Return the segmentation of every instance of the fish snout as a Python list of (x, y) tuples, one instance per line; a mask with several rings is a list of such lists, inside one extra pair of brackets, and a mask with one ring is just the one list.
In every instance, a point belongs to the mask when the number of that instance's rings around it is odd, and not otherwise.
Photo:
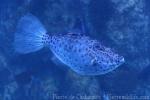
[(124, 57), (122, 56), (118, 56), (116, 59), (116, 64), (119, 65), (123, 64), (125, 61)]
[(124, 63), (125, 61), (123, 56), (119, 56), (118, 59), (120, 63)]
[(123, 56), (121, 56), (120, 62), (123, 63), (125, 62), (125, 60)]

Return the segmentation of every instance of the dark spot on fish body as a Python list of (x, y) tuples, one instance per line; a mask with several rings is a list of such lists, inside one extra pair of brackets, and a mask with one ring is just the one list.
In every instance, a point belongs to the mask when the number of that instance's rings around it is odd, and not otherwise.
[(78, 39), (74, 39), (74, 43), (78, 43)]
[(78, 52), (81, 52), (81, 49), (79, 47)]
[(76, 58), (73, 60), (76, 62), (79, 60)]
[(108, 60), (104, 61), (107, 63), (105, 64), (109, 64), (109, 61)]
[(93, 48), (96, 50), (105, 51), (105, 48), (104, 47), (97, 44), (96, 45), (95, 44)]
[(88, 48), (85, 48), (85, 50), (89, 52)]
[(97, 66), (98, 64), (96, 60), (95, 59), (92, 63), (91, 61), (92, 65), (93, 66)]
[(92, 40), (90, 41), (92, 45), (93, 44), (95, 43), (95, 40)]
[(113, 59), (110, 59), (110, 63), (113, 63)]
[(82, 67), (80, 66), (78, 66), (81, 71), (82, 69)]
[(59, 50), (57, 49), (57, 45), (55, 45), (53, 46), (55, 50)]
[(119, 63), (119, 59), (118, 60), (117, 58), (116, 63)]
[(106, 72), (108, 70), (106, 69), (102, 69), (102, 72)]
[(82, 58), (86, 55), (81, 54), (81, 58)]
[(72, 49), (72, 45), (71, 45), (67, 47), (69, 48), (67, 49), (71, 50)]
[(63, 49), (65, 50), (63, 51), (69, 52), (69, 47), (66, 45), (64, 45)]
[(103, 56), (100, 60), (102, 62), (104, 62)]
[(89, 48), (90, 49), (92, 49), (94, 47), (90, 45)]

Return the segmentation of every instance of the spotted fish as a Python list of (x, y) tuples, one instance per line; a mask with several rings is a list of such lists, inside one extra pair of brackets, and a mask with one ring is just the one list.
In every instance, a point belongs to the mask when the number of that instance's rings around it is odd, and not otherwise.
[(38, 19), (34, 16), (30, 14), (27, 14), (19, 20), (16, 33), (15, 32), (14, 45), (15, 49), (17, 52), (25, 54), (37, 51), (43, 48), (44, 47), (48, 47), (59, 60), (67, 66), (77, 73), (81, 75), (99, 75), (108, 73), (115, 69), (119, 66), (124, 63), (124, 57), (121, 56), (111, 51), (111, 49), (106, 47), (102, 45), (99, 41), (91, 39), (91, 38), (85, 35), (78, 34), (74, 32), (68, 32), (70, 33), (64, 35), (60, 34), (54, 35), (49, 35), (45, 28), (44, 27)]

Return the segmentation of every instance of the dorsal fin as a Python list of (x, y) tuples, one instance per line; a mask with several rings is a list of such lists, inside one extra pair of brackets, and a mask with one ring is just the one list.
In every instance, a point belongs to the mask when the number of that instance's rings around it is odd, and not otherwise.
[(80, 17), (76, 17), (74, 24), (72, 28), (68, 33), (68, 34), (73, 35), (85, 35), (85, 24), (84, 19)]

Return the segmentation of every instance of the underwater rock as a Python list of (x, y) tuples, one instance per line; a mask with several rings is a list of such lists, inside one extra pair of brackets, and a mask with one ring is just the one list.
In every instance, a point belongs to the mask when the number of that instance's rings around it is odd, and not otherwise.
[(78, 98), (78, 100), (80, 100), (80, 97), (84, 97), (85, 96), (89, 97), (91, 96), (95, 96), (95, 98), (99, 99), (101, 95), (102, 96), (103, 95), (101, 91), (100, 84), (97, 80), (96, 78), (92, 77), (85, 76), (81, 76), (75, 73), (70, 70), (67, 75), (67, 76), (64, 81), (63, 84), (65, 84), (69, 81), (70, 81), (69, 88), (67, 85), (66, 90), (67, 88), (66, 93), (62, 94), (64, 95), (68, 95), (68, 96), (72, 95)]
[(53, 97), (53, 95), (56, 91), (57, 93), (57, 90), (56, 85), (54, 80), (50, 78), (46, 80), (41, 80), (34, 78), (33, 78), (29, 86), (28, 87), (27, 94), (28, 92), (27, 96), (32, 100), (51, 100)]
[[(120, 0), (122, 1), (118, 0), (111, 0), (111, 2), (112, 2), (116, 5), (115, 9), (116, 9), (121, 13), (122, 13), (127, 10), (128, 10), (132, 7), (136, 5), (137, 7), (137, 4), (141, 3), (139, 4), (143, 3), (142, 2), (142, 0)], [(141, 6), (141, 5), (140, 5), (140, 6)]]
[(142, 100), (147, 99), (147, 100), (150, 99), (150, 95), (149, 97), (150, 91), (150, 85), (148, 84), (139, 84), (136, 89), (132, 92), (132, 94), (137, 96), (137, 98)]
[(8, 64), (7, 66), (6, 58), (4, 57), (5, 56), (0, 53), (0, 71), (6, 68), (7, 68)]
[(106, 40), (107, 40), (107, 43), (109, 39), (106, 38), (109, 38), (105, 35), (107, 35), (105, 31), (107, 30), (107, 23), (115, 13), (114, 14), (115, 10), (112, 3), (111, 4), (110, 0), (91, 0), (88, 6), (88, 7), (87, 11), (88, 10), (87, 14), (88, 12), (87, 16), (86, 16), (90, 24), (89, 30), (91, 30), (90, 33), (91, 31), (90, 35), (93, 37), (97, 38), (102, 42)]
[[(1, 100), (16, 100), (16, 98), (14, 96), (16, 91), (17, 91), (18, 86), (16, 82), (13, 82), (5, 86), (3, 93), (1, 92), (2, 94), (1, 95), (3, 95), (0, 97)], [(1, 98), (2, 97), (2, 98)]]

